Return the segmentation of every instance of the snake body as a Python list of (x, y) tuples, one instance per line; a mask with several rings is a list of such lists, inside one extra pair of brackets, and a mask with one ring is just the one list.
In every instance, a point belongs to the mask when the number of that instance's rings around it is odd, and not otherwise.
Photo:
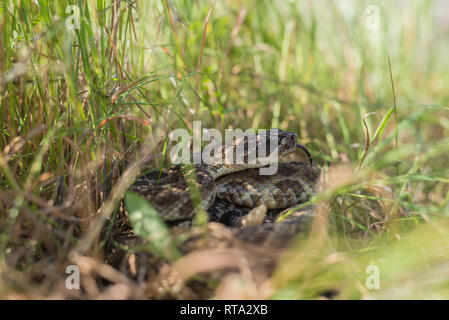
[[(284, 247), (295, 234), (307, 229), (314, 214), (311, 206), (297, 208), (303, 203), (308, 201), (314, 192), (314, 188), (320, 174), (320, 168), (311, 162), (279, 162), (276, 175), (260, 175), (259, 168), (266, 166), (267, 162), (262, 161), (256, 157), (256, 161), (250, 162), (261, 148), (258, 143), (255, 148), (251, 148), (249, 143), (251, 139), (266, 141), (265, 149), (269, 150), (269, 142), (272, 137), (277, 139), (277, 151), (280, 158), (296, 151), (298, 147), (296, 134), (279, 130), (270, 130), (262, 140), (260, 134), (250, 137), (243, 137), (234, 141), (232, 145), (222, 145), (212, 156), (213, 162), (208, 164), (175, 165), (139, 176), (129, 189), (146, 198), (171, 228), (173, 235), (179, 230), (189, 233), (193, 218), (200, 209), (208, 212), (210, 222), (219, 222), (219, 224), (210, 224), (208, 238), (204, 240), (204, 233), (199, 234), (191, 233), (179, 249), (185, 253), (207, 248), (244, 246), (254, 244), (254, 247), (279, 248)], [(107, 244), (118, 243), (132, 248), (146, 242), (133, 233), (127, 221), (128, 227), (117, 229), (111, 236), (111, 241)], [(124, 257), (130, 257), (128, 253), (116, 249), (116, 245), (108, 245), (106, 249), (107, 260), (113, 265), (119, 265), (120, 269), (127, 269)], [(226, 164), (221, 161), (229, 151), (236, 160), (236, 153), (243, 148), (243, 164)], [(284, 220), (276, 222), (281, 216), (287, 216)], [(254, 216), (259, 216), (256, 223), (252, 222)], [(275, 259), (268, 259), (271, 265)], [(309, 155), (308, 150), (299, 145)], [(223, 229), (227, 235), (223, 238)], [(228, 226), (218, 228), (219, 225)]]
[[(133, 184), (130, 189), (147, 199), (152, 206), (159, 212), (163, 220), (170, 223), (182, 221), (191, 221), (199, 209), (208, 210), (211, 221), (219, 222), (232, 227), (241, 227), (242, 217), (246, 216), (253, 208), (265, 206), (269, 213), (263, 218), (264, 224), (273, 223), (278, 215), (282, 215), (282, 211), (288, 211), (296, 205), (308, 201), (313, 194), (313, 190), (320, 173), (319, 168), (311, 163), (299, 162), (277, 162), (277, 172), (273, 175), (261, 175), (259, 169), (268, 164), (257, 157), (262, 146), (268, 151), (272, 139), (276, 140), (275, 147), (279, 157), (281, 158), (295, 151), (299, 146), (310, 155), (306, 149), (297, 143), (298, 138), (295, 133), (273, 129), (266, 133), (236, 138), (231, 145), (220, 145), (212, 156), (210, 164), (182, 165), (174, 165), (166, 168), (141, 175)], [(270, 233), (272, 227), (261, 226), (260, 230), (248, 230), (237, 234), (248, 234), (247, 239), (251, 238), (251, 232), (258, 234)], [(230, 155), (232, 160), (237, 159), (236, 152), (243, 152), (243, 163), (235, 164), (226, 164), (224, 159)], [(249, 145), (252, 138), (257, 144)], [(293, 225), (292, 216), (287, 223)]]
[[(163, 220), (168, 221), (182, 220), (192, 218), (198, 209), (207, 209), (213, 204), (217, 191), (215, 181), (220, 177), (252, 168), (260, 168), (267, 165), (259, 155), (262, 145), (266, 150), (277, 151), (279, 157), (284, 156), (296, 150), (297, 146), (297, 134), (289, 132), (285, 132), (277, 129), (266, 133), (239, 137), (231, 144), (220, 145), (210, 159), (208, 164), (177, 165), (158, 171), (151, 172), (140, 176), (129, 189), (145, 197), (156, 209), (160, 214)], [(249, 190), (242, 192), (231, 201), (237, 205), (241, 204), (252, 207), (265, 202), (269, 208), (279, 207), (281, 203), (275, 200), (276, 196), (268, 192), (259, 192), (267, 189)], [(230, 194), (222, 183), (218, 196), (226, 198), (225, 194)], [(239, 202), (240, 198), (247, 196), (255, 202), (253, 203)], [(199, 199), (192, 199), (193, 191), (199, 191), (200, 195)], [(277, 140), (274, 150), (270, 150), (271, 139)], [(240, 158), (242, 163), (231, 163)], [(254, 170), (253, 181), (258, 174)], [(255, 143), (250, 145), (252, 138)], [(228, 179), (226, 183), (233, 181)], [(228, 165), (227, 159), (231, 160)]]

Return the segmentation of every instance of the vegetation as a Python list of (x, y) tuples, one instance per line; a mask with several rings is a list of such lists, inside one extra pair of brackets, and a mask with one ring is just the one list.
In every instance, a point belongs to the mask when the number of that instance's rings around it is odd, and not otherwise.
[[(236, 297), (291, 299), (315, 299), (330, 291), (340, 299), (407, 298), (449, 298), (449, 168), (448, 161), (449, 139), (449, 73), (447, 8), (439, 1), (282, 1), (266, 0), (192, 1), (48, 0), (24, 1), (0, 0), (0, 297), (7, 298), (67, 297), (65, 266), (87, 262), (97, 274), (119, 276), (102, 263), (104, 247), (100, 231), (108, 226), (142, 159), (151, 160), (155, 168), (167, 163), (168, 134), (176, 128), (192, 129), (192, 121), (199, 120), (207, 128), (278, 128), (296, 132), (323, 170), (321, 187), (314, 201), (320, 214), (307, 241), (296, 241), (271, 278), (268, 286), (249, 292), (243, 284)], [(85, 297), (98, 297), (106, 286), (89, 273), (85, 273)], [(377, 267), (380, 275), (379, 289), (373, 289), (365, 282)]]

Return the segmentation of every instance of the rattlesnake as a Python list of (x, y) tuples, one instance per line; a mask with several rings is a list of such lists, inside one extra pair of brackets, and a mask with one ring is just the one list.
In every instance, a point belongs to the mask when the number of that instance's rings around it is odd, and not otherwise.
[[(305, 229), (311, 219), (313, 210), (310, 206), (295, 210), (298, 205), (308, 201), (313, 194), (314, 187), (320, 174), (320, 168), (313, 163), (308, 149), (297, 143), (297, 134), (274, 129), (266, 133), (237, 138), (231, 145), (221, 145), (212, 156), (212, 164), (177, 165), (140, 175), (129, 189), (146, 198), (172, 230), (179, 228), (185, 232), (192, 226), (192, 220), (200, 210), (207, 210), (211, 222), (219, 222), (230, 227), (227, 238), (229, 247), (235, 245), (234, 239), (239, 243), (254, 244), (273, 248), (284, 247), (295, 234)], [(269, 150), (272, 138), (277, 139), (276, 147), (279, 157), (283, 157), (300, 148), (306, 152), (309, 158), (309, 163), (301, 162), (279, 162), (276, 175), (260, 175), (259, 169), (268, 164), (256, 157), (262, 145), (258, 143), (254, 146), (249, 145), (252, 138), (265, 144), (264, 149)], [(207, 241), (199, 241), (203, 234), (191, 234), (183, 244), (181, 250), (185, 253), (204, 247), (204, 243), (210, 247), (221, 241), (222, 237), (216, 242), (217, 237), (213, 233)], [(136, 236), (129, 227), (126, 233), (117, 230), (112, 236), (115, 243), (125, 244), (130, 248), (136, 243), (141, 244), (143, 240)], [(232, 159), (236, 159), (235, 155), (238, 150), (243, 151), (243, 164), (224, 164), (222, 160), (231, 152)], [(276, 219), (286, 213), (290, 213), (285, 220), (275, 223)], [(258, 222), (251, 222), (251, 216), (259, 215)], [(107, 251), (117, 252), (108, 245)]]
[[(129, 189), (145, 197), (155, 208), (160, 214), (164, 221), (173, 221), (191, 219), (198, 209), (210, 209), (216, 197), (238, 206), (253, 208), (263, 204), (269, 209), (287, 208), (296, 204), (306, 202), (313, 193), (313, 188), (320, 172), (318, 167), (313, 164), (310, 154), (306, 148), (297, 143), (298, 139), (296, 133), (286, 132), (276, 129), (272, 129), (267, 133), (257, 134), (238, 138), (229, 145), (220, 145), (208, 164), (199, 164), (187, 166), (178, 165), (141, 175)], [(275, 175), (261, 175), (258, 168), (266, 166), (267, 162), (259, 157), (259, 153), (262, 143), (265, 150), (269, 150), (271, 139), (277, 140), (274, 151), (278, 152), (278, 157), (282, 157), (293, 152), (298, 148), (303, 149), (309, 157), (310, 164), (298, 162), (284, 163), (278, 163), (278, 169)], [(224, 159), (229, 156), (231, 161), (235, 160), (237, 152), (241, 152), (243, 163), (231, 164), (226, 164)], [(201, 195), (195, 204), (192, 200), (192, 189), (199, 191)], [(250, 145), (251, 138), (258, 143)]]

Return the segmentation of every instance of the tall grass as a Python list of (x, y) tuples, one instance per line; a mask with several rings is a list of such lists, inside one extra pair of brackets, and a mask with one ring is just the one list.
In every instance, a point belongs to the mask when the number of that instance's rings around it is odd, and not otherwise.
[[(0, 294), (4, 297), (66, 297), (64, 269), (68, 264), (81, 261), (102, 261), (103, 244), (100, 232), (114, 216), (117, 203), (137, 173), (136, 161), (149, 158), (156, 168), (168, 161), (165, 156), (170, 131), (177, 128), (192, 129), (192, 121), (201, 120), (205, 128), (278, 128), (296, 132), (323, 168), (321, 191), (315, 200), (324, 218), (314, 224), (317, 231), (309, 241), (298, 241), (270, 280), (270, 290), (259, 290), (250, 297), (277, 298), (318, 298), (323, 292), (336, 289), (339, 298), (448, 298), (449, 286), (447, 279), (449, 216), (448, 160), (449, 64), (447, 54), (449, 25), (441, 14), (445, 9), (441, 1), (406, 1), (394, 3), (379, 1), (122, 1), (0, 1), (0, 168)], [(367, 265), (378, 265), (381, 279), (379, 291), (365, 287)], [(379, 29), (372, 29), (366, 22), (366, 8), (373, 3), (379, 10)], [(72, 29), (74, 9), (66, 11), (71, 4), (80, 11), (79, 28)], [(90, 298), (101, 294), (93, 289), (84, 293)]]

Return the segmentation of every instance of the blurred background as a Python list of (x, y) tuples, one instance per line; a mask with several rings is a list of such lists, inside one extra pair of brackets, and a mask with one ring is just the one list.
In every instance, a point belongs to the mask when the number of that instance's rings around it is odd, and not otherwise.
[[(314, 203), (323, 209), (320, 231), (307, 241), (293, 242), (291, 253), (266, 282), (249, 291), (245, 275), (237, 275), (211, 287), (219, 289), (216, 297), (306, 299), (329, 297), (345, 299), (449, 298), (449, 178), (448, 152), (449, 148), (449, 1), (389, 1), (185, 0), (141, 1), (100, 0), (94, 1), (0, 1), (0, 296), (6, 298), (66, 298), (64, 267), (82, 258), (101, 265), (104, 244), (98, 230), (114, 217), (114, 209), (130, 182), (121, 178), (138, 159), (149, 156), (155, 169), (168, 161), (164, 154), (170, 146), (167, 134), (178, 128), (192, 129), (192, 121), (201, 120), (204, 128), (276, 128), (297, 133), (322, 168), (322, 182)], [(107, 286), (97, 280), (89, 271), (91, 289), (78, 293), (88, 298), (98, 297)], [(378, 271), (378, 286), (366, 278)]]

